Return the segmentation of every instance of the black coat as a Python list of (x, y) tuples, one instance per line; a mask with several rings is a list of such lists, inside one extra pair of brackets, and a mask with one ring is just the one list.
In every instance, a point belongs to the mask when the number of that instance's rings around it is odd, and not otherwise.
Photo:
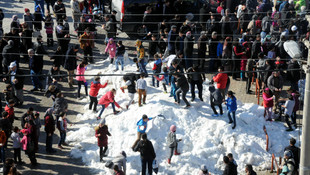
[(144, 160), (153, 160), (157, 157), (156, 156), (152, 142), (148, 140), (144, 141), (145, 140), (140, 140), (142, 141), (139, 141), (137, 145), (134, 149), (135, 151), (139, 151), (140, 153), (141, 159)]
[(261, 42), (257, 40), (256, 40), (253, 42), (251, 54), (254, 59), (258, 58), (258, 55), (261, 51)]
[(182, 88), (180, 89), (184, 92), (188, 92), (189, 88), (189, 85), (187, 80), (185, 76), (184, 75), (180, 75), (177, 79), (177, 85), (176, 83), (177, 87)]
[(229, 162), (226, 166), (224, 170), (223, 175), (237, 175), (237, 169), (236, 165), (232, 162)]
[[(18, 69), (16, 70), (15, 79), (17, 79), (17, 84), (16, 82), (15, 87), (18, 91), (19, 90), (23, 89), (24, 83), (24, 77), (18, 75), (23, 75), (23, 72), (20, 70)], [(12, 71), (13, 70), (9, 70), (9, 71), (6, 78), (6, 83), (8, 84), (12, 84), (11, 80), (11, 76), (10, 75)]]
[(39, 73), (42, 72), (43, 66), (43, 57), (35, 55), (34, 55), (32, 59), (34, 60), (31, 61), (30, 59), (30, 62), (29, 67), (31, 71), (32, 69), (35, 73)]
[(70, 71), (71, 69), (71, 71), (76, 69), (77, 65), (76, 52), (75, 52), (73, 47), (72, 47), (67, 51), (64, 65), (64, 68)]
[(192, 37), (188, 36), (186, 38), (185, 36), (184, 43), (184, 56), (188, 57), (192, 57), (193, 55), (193, 49), (194, 41)]
[(23, 31), (22, 34), (22, 45), (24, 53), (27, 53), (28, 49), (31, 49), (32, 47), (32, 31), (27, 29)]
[(149, 43), (149, 45), (148, 54), (152, 57), (157, 53), (158, 41), (154, 40), (156, 41), (152, 41), (152, 39)]
[(2, 59), (2, 64), (5, 66), (9, 66), (11, 62), (15, 61), (17, 57), (16, 56), (17, 53), (15, 53), (16, 49), (15, 50), (14, 45), (7, 45), (5, 46), (4, 47), (2, 53), (3, 61)]

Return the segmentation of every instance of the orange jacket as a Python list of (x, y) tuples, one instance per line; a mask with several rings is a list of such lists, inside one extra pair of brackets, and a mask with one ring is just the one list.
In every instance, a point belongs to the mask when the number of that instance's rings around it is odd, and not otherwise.
[(228, 77), (226, 73), (220, 73), (218, 74), (214, 77), (213, 78), (214, 82), (218, 83), (217, 84), (217, 88), (220, 89), (225, 89), (226, 87)]
[(81, 49), (85, 49), (87, 47), (87, 43), (92, 49), (94, 46), (94, 39), (91, 33), (88, 37), (87, 34), (84, 33), (83, 36), (82, 34), (79, 40)]

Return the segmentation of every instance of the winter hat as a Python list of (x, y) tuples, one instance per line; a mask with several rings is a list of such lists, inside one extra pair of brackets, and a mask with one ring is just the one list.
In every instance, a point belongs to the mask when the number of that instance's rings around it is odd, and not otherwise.
[(186, 36), (191, 36), (191, 31), (188, 31), (186, 34)]
[(291, 29), (294, 33), (298, 28), (294, 25), (291, 27)]
[(103, 118), (101, 119), (99, 124), (104, 125), (105, 125), (106, 121), (105, 118)]
[(125, 151), (121, 151), (120, 154), (126, 158), (127, 158), (127, 155)]
[(265, 91), (269, 91), (269, 90), (268, 86), (266, 89), (265, 87)]
[(26, 8), (24, 9), (25, 13), (26, 13), (30, 11), (28, 8)]
[(176, 130), (176, 126), (175, 125), (171, 125), (170, 127), (170, 131), (173, 132), (177, 131)]
[(142, 119), (147, 119), (148, 117), (145, 113), (142, 117)]
[(199, 168), (203, 171), (208, 171), (207, 168), (207, 166), (205, 165), (201, 165), (201, 168)]
[(290, 151), (285, 151), (284, 154), (284, 156), (291, 157), (292, 157), (292, 155)]
[(17, 66), (16, 63), (17, 62), (11, 62), (9, 66), (10, 69)]

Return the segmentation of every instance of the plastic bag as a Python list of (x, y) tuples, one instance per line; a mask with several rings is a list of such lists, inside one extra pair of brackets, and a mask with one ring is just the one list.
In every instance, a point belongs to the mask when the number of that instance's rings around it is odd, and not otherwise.
[(153, 170), (156, 175), (158, 173), (158, 169), (159, 169), (158, 163), (156, 159), (154, 159), (152, 165)]

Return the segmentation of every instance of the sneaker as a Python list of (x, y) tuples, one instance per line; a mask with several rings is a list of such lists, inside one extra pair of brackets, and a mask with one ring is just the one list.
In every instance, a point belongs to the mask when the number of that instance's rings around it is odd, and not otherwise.
[(220, 115), (218, 114), (212, 114), (212, 117), (218, 117)]
[(233, 126), (232, 129), (235, 129), (236, 127), (237, 126)]
[(192, 102), (196, 99), (194, 98), (192, 98), (191, 101)]
[(233, 121), (229, 121), (229, 124), (233, 123)]
[(203, 99), (201, 98), (200, 99), (203, 103)]
[(146, 104), (146, 102), (143, 102), (143, 104)]
[(293, 131), (293, 129), (291, 128), (286, 129), (287, 132)]

